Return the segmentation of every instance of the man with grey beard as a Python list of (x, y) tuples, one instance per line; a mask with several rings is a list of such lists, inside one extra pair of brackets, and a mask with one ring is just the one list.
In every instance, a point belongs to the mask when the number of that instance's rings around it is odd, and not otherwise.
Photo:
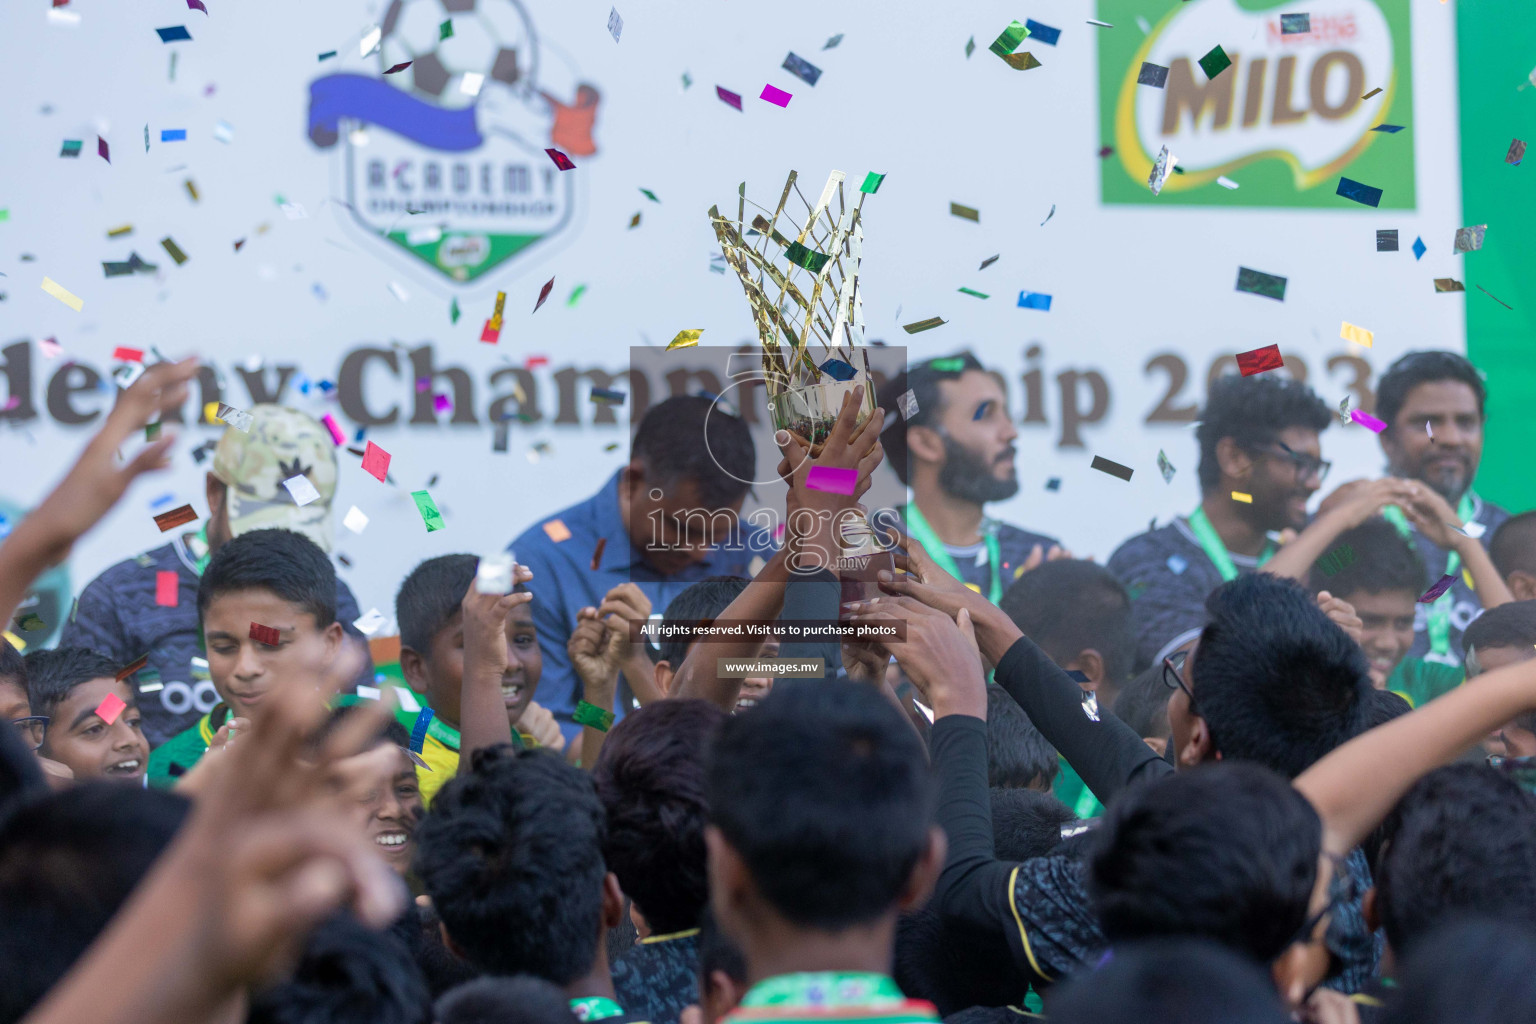
[(1016, 431), (1010, 418), (1004, 389), (970, 352), (924, 361), (887, 382), (880, 394), (880, 407), (903, 413), (906, 422), (886, 431), (881, 441), (891, 465), (913, 494), (904, 514), (905, 528), (944, 569), (996, 604), (1012, 581), (1044, 560), (1071, 556), (1053, 539), (986, 517), (983, 505), (1012, 497), (1020, 488), (1014, 463)]

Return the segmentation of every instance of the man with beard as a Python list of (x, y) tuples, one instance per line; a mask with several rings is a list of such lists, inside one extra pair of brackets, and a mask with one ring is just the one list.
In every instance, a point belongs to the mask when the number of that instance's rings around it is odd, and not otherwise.
[(986, 517), (984, 504), (1010, 498), (1020, 489), (1014, 464), (1016, 431), (1010, 419), (1004, 387), (968, 352), (919, 363), (886, 383), (880, 394), (880, 408), (902, 412), (906, 429), (887, 430), (881, 441), (891, 465), (914, 498), (905, 508), (905, 527), (945, 570), (996, 604), (1009, 584), (1043, 560), (1070, 556), (1053, 539)]
[[(1454, 522), (1487, 545), (1510, 513), (1480, 498), (1471, 488), (1478, 468), (1483, 442), (1486, 390), (1478, 370), (1459, 353), (1432, 351), (1409, 352), (1390, 366), (1378, 384), (1376, 414), (1388, 426), (1378, 437), (1392, 475), (1423, 482), (1449, 504)], [(1470, 585), (1459, 554), (1433, 542), (1411, 518), (1394, 506), (1383, 512), (1407, 542), (1415, 544), (1433, 580), (1447, 574), (1456, 580), (1435, 602), (1417, 607), (1411, 656), (1448, 664), (1460, 663), (1462, 632), (1489, 602)], [(1370, 482), (1352, 481), (1339, 487), (1321, 504), (1320, 513), (1351, 499)]]

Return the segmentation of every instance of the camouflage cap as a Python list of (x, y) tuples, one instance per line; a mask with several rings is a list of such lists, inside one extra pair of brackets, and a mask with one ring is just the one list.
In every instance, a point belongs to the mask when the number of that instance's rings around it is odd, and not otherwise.
[[(320, 423), (300, 411), (273, 404), (258, 404), (249, 409), (252, 421), (247, 432), (227, 427), (215, 450), (211, 472), (228, 487), (227, 504), (231, 537), (262, 528), (286, 528), (306, 535), (328, 553), (332, 546), (331, 503), (336, 489), (337, 465), (332, 438)], [(282, 482), (297, 475), (306, 476), (321, 497), (300, 508)]]

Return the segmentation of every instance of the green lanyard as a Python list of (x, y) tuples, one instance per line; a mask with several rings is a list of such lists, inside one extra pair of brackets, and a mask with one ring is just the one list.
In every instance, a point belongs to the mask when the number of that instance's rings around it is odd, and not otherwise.
[[(1236, 579), (1239, 573), (1227, 549), (1208, 518), (1202, 507), (1198, 508), (1188, 516), (1188, 521), (1205, 554), (1216, 568), (1224, 581), (1230, 581)], [(1277, 549), (1273, 542), (1266, 540), (1266, 544), (1258, 559), (1258, 565), (1262, 566), (1273, 556)]]
[[(956, 579), (964, 582), (956, 562), (941, 540), (932, 529), (914, 502), (906, 505), (906, 516), (908, 529), (911, 535), (920, 542), (938, 565)], [(988, 531), (985, 538), (991, 575), (991, 587), (987, 599), (994, 605), (1000, 601), (1003, 593), (1000, 547), (995, 531)]]
[(753, 986), (741, 1000), (741, 1008), (776, 1007), (866, 1007), (874, 1005), (905, 1003), (906, 997), (892, 979), (882, 974), (858, 972), (801, 972), (770, 977)]
[(598, 1021), (623, 1016), (624, 1011), (614, 1000), (598, 996), (570, 1000), (570, 1009), (578, 1021), (585, 1022)]
[[(1430, 643), (1431, 653), (1438, 655), (1450, 655), (1450, 616), (1454, 601), (1453, 590), (1449, 589), (1429, 605), (1426, 623), (1426, 629)], [(1392, 523), (1404, 540), (1411, 544), (1415, 531), (1400, 508), (1389, 504), (1382, 509), (1383, 518)], [(1461, 525), (1474, 519), (1475, 506), (1469, 491), (1461, 497), (1457, 507), (1457, 514)], [(1461, 568), (1461, 560), (1458, 552), (1452, 550), (1447, 553), (1446, 565), (1443, 575), (1457, 575)]]

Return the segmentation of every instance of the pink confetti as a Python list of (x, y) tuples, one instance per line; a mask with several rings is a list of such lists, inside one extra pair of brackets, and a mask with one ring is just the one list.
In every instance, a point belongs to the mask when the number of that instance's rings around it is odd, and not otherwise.
[(135, 363), (142, 363), (143, 359), (143, 350), (120, 346), (114, 349), (113, 358), (115, 361)]
[(1387, 427), (1386, 423), (1371, 415), (1356, 409), (1350, 412), (1351, 419), (1355, 422), (1378, 434), (1382, 433)]
[(413, 61), (409, 61), (396, 64), (383, 72), (384, 75), (390, 75), (398, 73), (410, 67)]
[(424, 393), (430, 389), (432, 382), (432, 377), (421, 377), (416, 379), (415, 384), (415, 389), (417, 393)]
[(367, 444), (362, 461), (362, 468), (381, 482), (385, 482), (391, 458), (390, 454), (370, 440)]
[(331, 436), (335, 445), (340, 446), (345, 443), (345, 435), (332, 414), (328, 413), (322, 417), (322, 422)]
[(555, 164), (559, 170), (564, 171), (574, 169), (576, 165), (567, 155), (557, 149), (551, 148), (547, 148), (545, 152)]
[(121, 714), (129, 706), (119, 697), (113, 693), (108, 693), (94, 711), (96, 715), (109, 726), (113, 725)]
[(1455, 581), (1456, 575), (1444, 575), (1434, 584), (1418, 599), (1418, 603), (1431, 603), (1443, 595)]
[(441, 414), (452, 410), (452, 403), (448, 396), (442, 394), (434, 395), (433, 402), (433, 406), (436, 413)]
[(852, 496), (856, 488), (858, 480), (858, 470), (849, 468), (814, 466), (809, 471), (806, 485), (809, 489)]
[(766, 83), (760, 97), (760, 98), (783, 108), (787, 106), (791, 98), (792, 94)]
[(716, 90), (718, 98), (727, 104), (739, 111), (743, 111), (742, 101), (740, 95), (717, 85)]
[(549, 281), (544, 284), (541, 289), (533, 311), (536, 313), (539, 308), (543, 305), (549, 296), (552, 290), (555, 278), (553, 276)]
[(208, 12), (203, 0), (187, 0), (187, 5), (189, 9), (193, 9), (201, 11), (207, 16)]
[(47, 358), (55, 358), (62, 353), (62, 347), (53, 336), (39, 341), (39, 347)]
[(98, 135), (98, 152), (99, 156), (110, 164), (110, 152), (108, 142), (103, 138)]

